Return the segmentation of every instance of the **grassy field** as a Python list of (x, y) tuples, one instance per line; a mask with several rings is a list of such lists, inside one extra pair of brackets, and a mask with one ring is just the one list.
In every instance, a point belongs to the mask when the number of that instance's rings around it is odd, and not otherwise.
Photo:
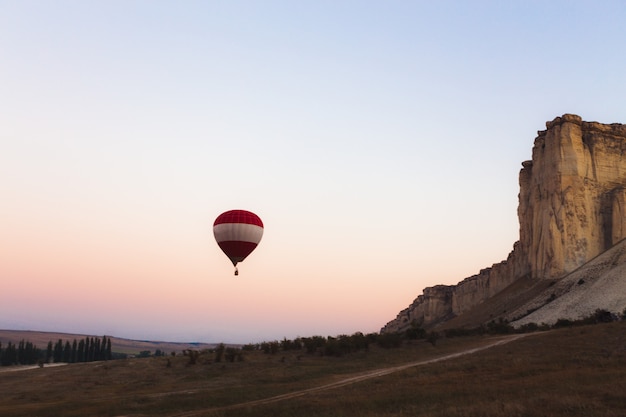
[[(483, 417), (548, 416), (621, 417), (626, 415), (626, 322), (568, 328), (533, 334), (506, 344), (444, 361), (412, 367), (385, 375), (339, 386), (328, 385), (376, 370), (439, 357), (493, 343), (494, 337), (465, 337), (439, 340), (435, 347), (423, 341), (415, 341), (395, 349), (371, 348), (367, 351), (336, 357), (313, 356), (292, 351), (269, 355), (256, 351), (245, 354), (243, 362), (215, 363), (212, 355), (202, 355), (196, 364), (190, 366), (188, 357), (132, 359), (71, 365), (13, 372), (0, 372), (0, 415), (4, 417), (16, 416), (199, 416), (325, 416), (410, 416)], [(328, 388), (301, 392), (323, 386)]]

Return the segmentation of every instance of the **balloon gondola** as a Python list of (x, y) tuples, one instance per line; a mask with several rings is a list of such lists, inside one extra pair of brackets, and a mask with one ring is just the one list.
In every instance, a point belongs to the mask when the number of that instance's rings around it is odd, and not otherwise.
[(235, 268), (234, 275), (238, 275), (237, 264), (242, 261), (256, 248), (262, 237), (264, 229), (263, 223), (259, 216), (249, 211), (243, 210), (230, 210), (219, 215), (214, 222), (213, 229), (214, 235), (218, 245), (230, 260)]

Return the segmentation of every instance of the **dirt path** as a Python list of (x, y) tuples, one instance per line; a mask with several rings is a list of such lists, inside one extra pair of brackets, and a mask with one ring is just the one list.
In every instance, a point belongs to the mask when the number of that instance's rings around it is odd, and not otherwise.
[(222, 407), (211, 408), (196, 410), (172, 415), (169, 417), (191, 417), (198, 416), (213, 411), (255, 406), (268, 404), (298, 397), (308, 394), (322, 391), (334, 389), (367, 380), (383, 376), (411, 368), (448, 360), (471, 354), (517, 340), (531, 334), (516, 334), (518, 335), (509, 336), (483, 346), (431, 359), (409, 363), (397, 366), (378, 369), (340, 380), (332, 383), (267, 398), (240, 403)]
[[(39, 365), (15, 365), (17, 366), (0, 367), (0, 373), (7, 372), (11, 372), (22, 371), (41, 368)], [(46, 368), (51, 367), (55, 367), (67, 365), (67, 363), (52, 363), (48, 364), (45, 364), (44, 367)]]

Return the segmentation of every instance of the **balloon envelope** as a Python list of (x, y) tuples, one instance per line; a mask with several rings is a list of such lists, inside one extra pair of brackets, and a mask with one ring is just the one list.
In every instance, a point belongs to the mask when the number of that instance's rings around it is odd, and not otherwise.
[(230, 210), (219, 215), (216, 219), (213, 226), (213, 230), (215, 238), (219, 246), (232, 262), (234, 266), (241, 262), (256, 248), (262, 237), (264, 229), (261, 219), (255, 214), (249, 211), (243, 210)]

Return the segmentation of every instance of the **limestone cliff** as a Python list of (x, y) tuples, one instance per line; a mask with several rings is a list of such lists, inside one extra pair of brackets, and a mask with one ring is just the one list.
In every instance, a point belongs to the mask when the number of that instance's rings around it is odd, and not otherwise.
[(531, 276), (553, 278), (571, 271), (609, 248), (624, 237), (624, 209), (626, 178), (626, 126), (619, 124), (608, 125), (592, 122), (583, 122), (579, 116), (565, 115), (547, 124), (547, 130), (540, 132), (534, 144), (532, 161), (525, 163), (520, 175), (520, 193), (519, 210), (521, 250), (528, 260)]
[(566, 114), (546, 123), (547, 129), (539, 132), (534, 144), (531, 161), (523, 161), (519, 179), (520, 188), (518, 212), (520, 236), (507, 260), (485, 269), (453, 286), (437, 286), (428, 288), (406, 309), (380, 331), (401, 331), (413, 323), (428, 327), (464, 313), (493, 296), (520, 278), (555, 279), (567, 274), (608, 249), (626, 236), (626, 126), (621, 124), (603, 124), (595, 122), (584, 122), (579, 116)]

